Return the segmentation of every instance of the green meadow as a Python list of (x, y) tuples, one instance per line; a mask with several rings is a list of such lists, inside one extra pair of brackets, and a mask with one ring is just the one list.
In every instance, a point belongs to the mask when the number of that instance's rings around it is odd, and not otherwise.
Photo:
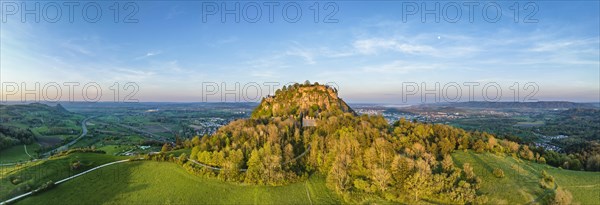
[[(462, 167), (462, 164), (467, 163), (471, 164), (476, 175), (482, 179), (482, 185), (480, 191), (485, 195), (487, 195), (489, 204), (524, 204), (539, 200), (541, 196), (548, 194), (539, 185), (542, 170), (546, 170), (549, 174), (555, 178), (557, 185), (569, 191), (573, 196), (573, 202), (583, 204), (597, 204), (600, 199), (600, 173), (596, 172), (590, 172), (566, 170), (532, 162), (514, 158), (510, 156), (500, 156), (490, 153), (486, 153), (478, 154), (472, 151), (457, 151), (452, 154), (455, 164)], [(496, 178), (492, 172), (497, 168), (502, 169), (505, 175), (503, 178)]]
[(181, 167), (173, 163), (148, 161), (136, 161), (118, 164), (103, 168), (61, 184), (50, 190), (19, 201), (17, 204), (183, 204), (315, 204), (337, 204), (341, 203), (337, 195), (325, 187), (325, 178), (320, 176), (312, 176), (307, 181), (281, 186), (259, 186), (225, 182), (215, 179), (210, 179), (189, 174)]

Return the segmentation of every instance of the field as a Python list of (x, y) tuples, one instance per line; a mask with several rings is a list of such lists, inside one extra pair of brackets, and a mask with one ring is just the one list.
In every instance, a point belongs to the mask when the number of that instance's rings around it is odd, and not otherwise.
[(120, 153), (126, 152), (126, 151), (135, 149), (135, 147), (134, 146), (130, 146), (124, 145), (123, 146), (119, 145), (107, 145), (99, 148), (99, 150), (102, 150), (106, 152), (106, 154), (111, 155), (116, 155)]
[[(541, 171), (545, 170), (556, 179), (557, 185), (571, 192), (573, 196), (573, 201), (583, 204), (597, 204), (600, 199), (600, 173), (565, 170), (549, 166), (521, 160), (508, 156), (499, 156), (489, 153), (477, 154), (471, 151), (458, 151), (451, 155), (458, 167), (465, 163), (470, 163), (473, 167), (475, 174), (482, 179), (482, 186), (480, 191), (487, 196), (490, 204), (522, 204), (532, 202), (547, 193), (538, 185), (541, 178)], [(505, 174), (505, 178), (497, 178), (492, 173), (495, 168), (501, 168)]]
[[(0, 200), (4, 200), (38, 187), (42, 184), (51, 180), (55, 182), (94, 167), (113, 161), (120, 159), (126, 159), (123, 157), (117, 157), (105, 154), (87, 153), (75, 153), (69, 155), (51, 159), (52, 160), (41, 160), (33, 162), (30, 162), (24, 165), (5, 167), (0, 167)], [(75, 170), (71, 169), (71, 164), (78, 160), (81, 164), (79, 168)]]
[(7, 163), (30, 160), (32, 158), (28, 155), (35, 156), (36, 154), (35, 150), (39, 149), (40, 145), (36, 143), (32, 143), (31, 145), (27, 145), (26, 147), (27, 149), (27, 153), (26, 153), (23, 145), (16, 145), (5, 149), (1, 151), (0, 152), (0, 163)]
[(199, 177), (189, 174), (182, 168), (174, 163), (147, 161), (139, 161), (120, 164), (104, 168), (59, 185), (53, 189), (25, 199), (16, 204), (183, 204), (308, 204), (314, 203), (325, 204), (340, 204), (337, 196), (325, 187), (325, 178), (318, 176), (312, 176), (309, 180), (284, 186), (275, 187), (238, 184), (223, 182), (219, 180)]

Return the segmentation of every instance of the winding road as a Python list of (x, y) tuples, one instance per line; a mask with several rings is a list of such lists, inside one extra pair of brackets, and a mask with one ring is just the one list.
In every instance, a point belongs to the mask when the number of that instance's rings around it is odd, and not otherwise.
[[(86, 125), (86, 124), (88, 120), (95, 117), (96, 116), (92, 116), (84, 119), (81, 124), (82, 132), (79, 136), (79, 137), (68, 143), (64, 145), (50, 151), (43, 154), (41, 155), (44, 157), (40, 158), (41, 159), (43, 159), (48, 157), (54, 153), (56, 153), (60, 151), (68, 150), (68, 148), (74, 144), (87, 135), (88, 131)], [(18, 164), (20, 164), (20, 162), (14, 162), (16, 163), (12, 163), (0, 164), (0, 166), (10, 166)], [(24, 149), (26, 154), (33, 158), (27, 151), (26, 145), (24, 145)], [(35, 161), (40, 160), (34, 158), (34, 159), (25, 162), (27, 162)]]
[(60, 152), (61, 151), (68, 150), (69, 147), (76, 143), (81, 139), (87, 135), (88, 131), (86, 125), (87, 121), (90, 119), (95, 117), (96, 116), (92, 116), (84, 119), (81, 124), (82, 132), (79, 137), (68, 143), (55, 149), (50, 151), (43, 154), (44, 157), (47, 157), (54, 153)]

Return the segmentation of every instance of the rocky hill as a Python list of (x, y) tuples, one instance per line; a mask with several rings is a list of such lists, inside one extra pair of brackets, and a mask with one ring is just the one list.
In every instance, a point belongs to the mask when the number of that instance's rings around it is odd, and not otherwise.
[(339, 97), (336, 89), (328, 86), (316, 84), (296, 84), (285, 87), (276, 91), (274, 96), (269, 96), (263, 99), (252, 115), (253, 118), (276, 117), (287, 117), (291, 116), (298, 117), (319, 117), (325, 114), (333, 114), (350, 113), (354, 114), (354, 111)]

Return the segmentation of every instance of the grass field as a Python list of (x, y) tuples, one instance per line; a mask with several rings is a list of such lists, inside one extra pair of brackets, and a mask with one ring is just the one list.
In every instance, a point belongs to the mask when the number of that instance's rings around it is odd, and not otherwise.
[(106, 145), (99, 148), (98, 149), (106, 152), (106, 154), (113, 155), (115, 155), (119, 153), (133, 149), (136, 146), (120, 145)]
[[(493, 204), (520, 204), (529, 203), (545, 193), (539, 185), (542, 170), (545, 170), (556, 179), (558, 186), (562, 187), (571, 192), (573, 196), (573, 201), (583, 204), (599, 204), (600, 198), (600, 173), (596, 172), (589, 172), (565, 170), (549, 166), (521, 160), (508, 156), (499, 156), (489, 153), (477, 154), (471, 151), (458, 151), (452, 154), (454, 160), (457, 165), (462, 167), (462, 164), (469, 163), (473, 166), (475, 174), (482, 179), (482, 186), (480, 190), (483, 194), (488, 196), (488, 203)], [(506, 176), (503, 178), (497, 178), (492, 173), (495, 168), (501, 168)]]
[(35, 156), (35, 150), (39, 149), (40, 145), (37, 143), (32, 143), (31, 145), (27, 145), (27, 150), (29, 154), (26, 153), (23, 145), (16, 145), (5, 149), (1, 151), (0, 152), (0, 163), (8, 163), (22, 161), (26, 161), (30, 160), (31, 157), (29, 155), (33, 156)]
[(527, 121), (523, 122), (518, 122), (513, 126), (529, 127), (540, 126), (544, 125), (545, 122), (543, 121)]
[(324, 204), (339, 204), (340, 202), (337, 196), (325, 187), (325, 178), (318, 176), (313, 176), (306, 181), (278, 187), (249, 185), (229, 183), (214, 179), (209, 179), (192, 175), (179, 166), (173, 163), (148, 161), (138, 161), (119, 164), (101, 169), (67, 182), (47, 191), (20, 201), (16, 204), (183, 204), (309, 204), (313, 203)]
[[(75, 153), (67, 156), (60, 157), (49, 160), (42, 160), (34, 162), (30, 162), (24, 165), (8, 167), (1, 167), (0, 174), (0, 200), (4, 200), (25, 192), (29, 189), (34, 189), (51, 180), (55, 182), (86, 170), (103, 164), (121, 159), (126, 159), (123, 157), (117, 157), (105, 154), (87, 153)], [(81, 164), (80, 168), (76, 170), (71, 170), (71, 163), (78, 160)]]

